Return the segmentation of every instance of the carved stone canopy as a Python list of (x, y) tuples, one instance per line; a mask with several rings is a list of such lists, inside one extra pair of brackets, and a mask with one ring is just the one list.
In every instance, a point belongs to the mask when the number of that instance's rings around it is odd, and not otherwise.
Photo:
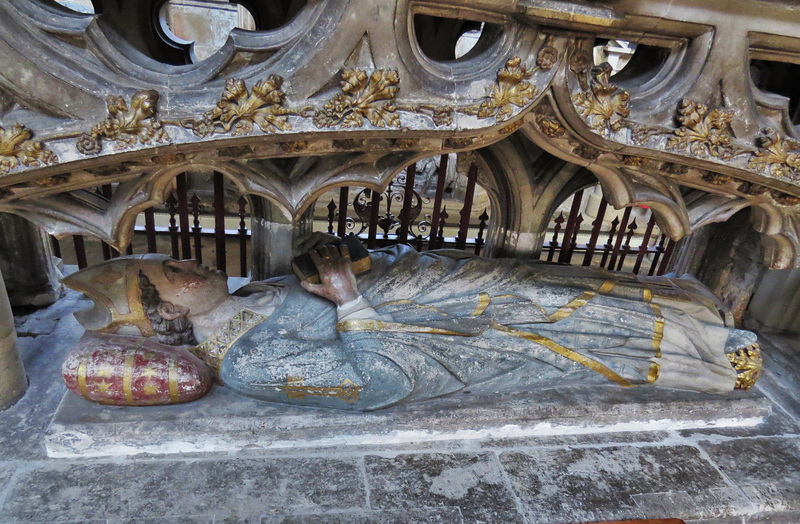
[[(383, 0), (310, 0), (286, 26), (251, 32), (234, 30), (218, 53), (197, 64), (175, 65), (156, 61), (118, 23), (124, 13), (110, 4), (93, 15), (79, 15), (46, 0), (10, 0), (0, 5), (0, 89), (0, 210), (22, 214), (56, 234), (91, 233), (121, 248), (129, 241), (136, 212), (163, 200), (172, 177), (194, 165), (222, 171), (245, 193), (261, 195), (276, 203), (288, 218), (297, 218), (326, 189), (349, 182), (379, 189), (409, 163), (444, 152), (480, 149), (518, 134), (550, 154), (592, 170), (613, 205), (649, 204), (664, 231), (675, 240), (710, 222), (721, 221), (740, 209), (752, 206), (754, 226), (766, 236), (766, 263), (772, 267), (794, 267), (800, 260), (800, 146), (787, 99), (760, 91), (751, 80), (747, 57), (783, 62), (800, 62), (800, 12), (787, 0), (762, 4), (744, 0), (718, 4), (695, 0), (686, 2), (621, 0), (611, 8), (577, 2), (491, 1), (479, 2)], [(437, 61), (426, 56), (414, 23), (418, 15), (471, 20), (491, 26), (474, 51), (457, 60)], [(607, 65), (594, 66), (592, 52), (596, 37), (635, 40), (644, 48), (659, 50), (657, 68), (630, 68), (615, 76)], [(288, 156), (316, 158), (306, 169), (287, 174), (263, 169), (262, 159)], [(120, 184), (110, 202), (85, 190), (108, 182)], [(133, 27), (151, 19), (137, 14)], [(145, 12), (158, 2), (148, 1), (139, 6)]]

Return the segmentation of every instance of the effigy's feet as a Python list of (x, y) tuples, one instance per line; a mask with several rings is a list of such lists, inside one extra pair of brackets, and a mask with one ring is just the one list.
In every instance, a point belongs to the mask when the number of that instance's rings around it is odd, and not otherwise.
[(128, 406), (140, 406), (185, 403), (201, 398), (211, 389), (213, 382), (211, 371), (204, 363), (185, 349), (163, 345), (146, 338), (87, 333), (67, 355), (62, 367), (62, 375), (69, 390), (91, 401), (109, 405)]

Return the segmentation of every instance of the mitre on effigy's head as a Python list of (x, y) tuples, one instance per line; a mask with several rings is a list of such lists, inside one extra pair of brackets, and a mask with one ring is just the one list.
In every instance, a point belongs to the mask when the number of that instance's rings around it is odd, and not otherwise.
[[(141, 271), (149, 277), (164, 274), (164, 262), (171, 260), (169, 256), (154, 254), (128, 256), (112, 259), (76, 272), (66, 277), (62, 281), (65, 285), (85, 294), (94, 301), (93, 307), (76, 312), (75, 317), (82, 326), (88, 330), (115, 333), (119, 332), (121, 327), (134, 326), (142, 336), (151, 336), (155, 334), (142, 306), (138, 274)], [(124, 330), (129, 334), (136, 333), (129, 328)]]

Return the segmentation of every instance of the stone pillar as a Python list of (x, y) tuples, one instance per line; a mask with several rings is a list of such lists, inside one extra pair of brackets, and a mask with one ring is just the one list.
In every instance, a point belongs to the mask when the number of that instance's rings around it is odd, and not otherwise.
[(270, 201), (261, 197), (251, 196), (252, 204), (252, 239), (251, 276), (254, 281), (291, 273), (292, 248), (296, 239), (311, 232), (313, 224), (312, 219), (313, 209), (309, 209), (303, 216), (298, 223), (293, 223), (285, 217), (277, 207)]
[(696, 277), (714, 293), (731, 312), (737, 324), (740, 325), (755, 288), (764, 271), (761, 237), (751, 226), (749, 214), (751, 210), (744, 210), (731, 217), (726, 223), (714, 224), (700, 265)]
[(20, 216), (0, 212), (0, 270), (4, 274), (9, 300), (12, 306), (45, 306), (51, 304), (60, 297), (63, 288), (59, 281), (61, 275), (54, 262), (49, 238), (43, 230)]
[(12, 405), (23, 396), (27, 387), (27, 380), (17, 348), (14, 324), (14, 319), (1, 272), (0, 273), (0, 412)]

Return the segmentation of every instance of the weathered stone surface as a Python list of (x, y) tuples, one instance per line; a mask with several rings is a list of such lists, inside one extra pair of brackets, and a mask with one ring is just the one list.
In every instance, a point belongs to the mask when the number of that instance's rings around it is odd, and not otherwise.
[(62, 463), (55, 467), (36, 469), (18, 474), (18, 479), (6, 500), (0, 521), (50, 521), (115, 517), (138, 518), (172, 516), (181, 511), (191, 514), (221, 514), (248, 516), (255, 514), (306, 512), (358, 508), (364, 506), (365, 494), (356, 460), (299, 458), (270, 460), (246, 459), (183, 462), (145, 461), (134, 463)]
[(748, 524), (795, 524), (800, 522), (800, 511), (788, 511), (790, 512), (772, 513), (764, 513), (747, 517), (746, 522)]
[(145, 410), (121, 409), (93, 404), (73, 394), (66, 395), (48, 431), (46, 442), (49, 455), (67, 457), (153, 453), (228, 451), (252, 448), (267, 450), (340, 446), (391, 446), (395, 444), (468, 440), (544, 437), (635, 431), (699, 428), (738, 425), (757, 425), (770, 412), (769, 402), (753, 393), (738, 393), (725, 396), (713, 396), (674, 391), (648, 391), (596, 386), (588, 388), (565, 388), (535, 391), (492, 399), (461, 395), (369, 413), (358, 414), (280, 406), (239, 396), (223, 388), (215, 388), (201, 400), (185, 405), (149, 407)]
[[(688, 446), (652, 447), (615, 447), (601, 448), (540, 449), (523, 452), (507, 452), (500, 455), (500, 459), (515, 491), (522, 501), (529, 522), (538, 524), (561, 523), (568, 514), (574, 522), (590, 522), (607, 520), (674, 517), (687, 518), (714, 517), (738, 513), (740, 506), (746, 503), (737, 492), (730, 487), (712, 465), (702, 457), (697, 449)], [(558, 465), (554, 467), (541, 468), (541, 464)]]
[(749, 438), (717, 443), (705, 443), (700, 444), (719, 467), (722, 472), (736, 484), (754, 501), (758, 503), (758, 509), (766, 511), (800, 510), (800, 438)]
[(261, 524), (460, 524), (466, 522), (458, 508), (450, 507), (440, 508), (414, 508), (387, 510), (349, 512), (334, 514), (323, 514), (265, 517), (261, 520)]
[(426, 506), (458, 507), (466, 522), (503, 523), (523, 522), (522, 516), (518, 511), (514, 497), (505, 481), (502, 471), (492, 453), (475, 454), (415, 454), (401, 455), (391, 458), (369, 455), (365, 457), (367, 481), (370, 488), (370, 500), (373, 508), (412, 508)]

